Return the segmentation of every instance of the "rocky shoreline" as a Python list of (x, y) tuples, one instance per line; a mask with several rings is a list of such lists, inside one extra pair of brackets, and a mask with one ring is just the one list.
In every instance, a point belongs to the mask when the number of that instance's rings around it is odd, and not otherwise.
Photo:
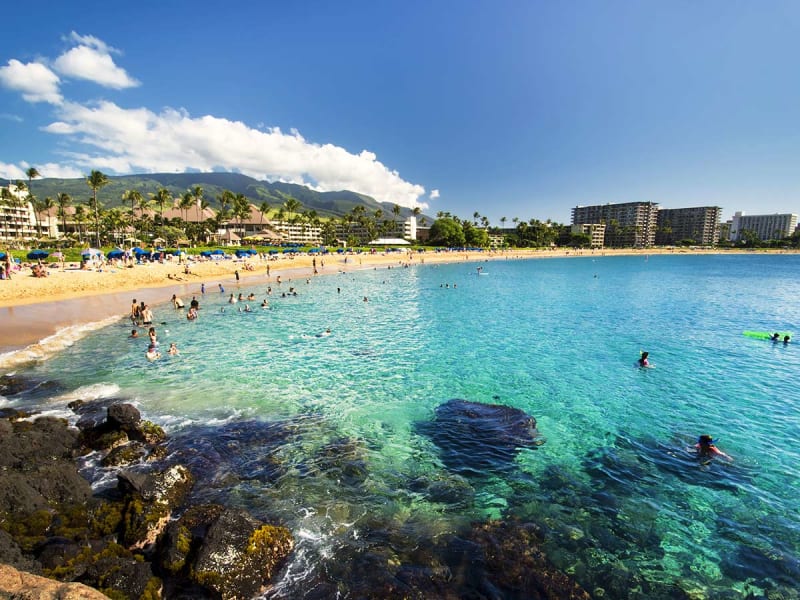
[[(245, 599), (270, 593), (270, 582), (290, 558), (294, 543), (290, 531), (279, 524), (266, 523), (243, 510), (215, 504), (192, 504), (188, 497), (197, 480), (186, 466), (168, 462), (167, 438), (159, 426), (142, 419), (137, 408), (118, 399), (70, 403), (78, 421), (74, 427), (63, 419), (30, 416), (12, 409), (0, 409), (0, 565), (0, 597), (31, 598), (89, 598), (102, 597), (140, 599), (172, 598)], [(518, 598), (590, 598), (571, 578), (553, 568), (541, 550), (542, 532), (533, 523), (491, 522), (474, 524), (469, 532), (447, 537), (410, 562), (393, 555), (391, 540), (345, 560), (343, 571), (316, 576), (305, 598), (357, 597), (362, 598)], [(80, 462), (88, 457), (117, 470), (117, 486), (97, 494), (81, 475)], [(5, 396), (31, 384), (6, 375), (0, 385)], [(18, 589), (35, 589), (38, 596), (18, 595)]]

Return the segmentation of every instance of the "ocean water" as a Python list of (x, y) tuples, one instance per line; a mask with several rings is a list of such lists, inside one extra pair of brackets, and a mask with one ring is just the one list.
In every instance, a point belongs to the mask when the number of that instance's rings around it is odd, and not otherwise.
[[(201, 296), (201, 318), (190, 323), (168, 303), (154, 308), (162, 359), (145, 361), (146, 339), (128, 340), (129, 324), (124, 318), (69, 338), (67, 346), (27, 365), (5, 357), (6, 370), (48, 384), (0, 401), (0, 405), (67, 415), (66, 404), (75, 399), (119, 398), (136, 403), (145, 417), (166, 427), (175, 459), (188, 463), (199, 476), (194, 499), (240, 506), (291, 529), (298, 545), (270, 597), (301, 598), (322, 581), (337, 582), (341, 597), (348, 597), (348, 582), (358, 577), (358, 557), (381, 555), (401, 564), (418, 561), (421, 552), (479, 520), (516, 519), (538, 523), (546, 534), (545, 549), (555, 565), (572, 576), (596, 598), (682, 598), (677, 589), (697, 597), (761, 597), (800, 589), (800, 395), (800, 255), (657, 255), (478, 262), (386, 268), (274, 283), (260, 278)], [(525, 410), (538, 421), (539, 442), (473, 470), (453, 468), (432, 423), (437, 408), (453, 398)], [(700, 464), (688, 450), (701, 432), (711, 434), (734, 460)], [(744, 330), (791, 331), (799, 338), (788, 345), (742, 336)], [(227, 302), (229, 292), (257, 295), (248, 313)], [(113, 473), (95, 467), (88, 472), (98, 488), (113, 481)], [(635, 366), (642, 350), (649, 351), (653, 369)], [(165, 355), (172, 340), (180, 347), (180, 356)], [(466, 461), (475, 449), (465, 438), (462, 450)], [(270, 285), (269, 310), (259, 307)], [(293, 286), (298, 296), (280, 297)]]

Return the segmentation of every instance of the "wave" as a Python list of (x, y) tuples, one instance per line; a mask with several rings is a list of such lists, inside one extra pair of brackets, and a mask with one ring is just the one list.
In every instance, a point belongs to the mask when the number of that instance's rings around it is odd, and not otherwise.
[(120, 316), (116, 315), (102, 320), (86, 324), (68, 326), (45, 338), (22, 349), (0, 354), (0, 368), (6, 369), (18, 367), (28, 363), (45, 360), (57, 353), (71, 346), (79, 340), (96, 331), (112, 324), (120, 320)]

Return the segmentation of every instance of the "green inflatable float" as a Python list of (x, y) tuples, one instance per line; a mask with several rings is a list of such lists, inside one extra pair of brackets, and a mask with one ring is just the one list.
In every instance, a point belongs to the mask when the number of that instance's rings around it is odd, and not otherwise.
[[(776, 332), (756, 331), (744, 331), (743, 334), (747, 337), (758, 339), (771, 339)], [(779, 341), (783, 341), (787, 335), (791, 340), (792, 334), (787, 332), (778, 332)]]

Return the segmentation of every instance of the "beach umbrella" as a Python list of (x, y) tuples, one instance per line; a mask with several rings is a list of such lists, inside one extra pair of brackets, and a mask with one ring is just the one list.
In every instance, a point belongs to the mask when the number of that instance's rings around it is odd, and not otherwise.
[(277, 255), (279, 253), (278, 250), (276, 250), (272, 249), (274, 250), (270, 250), (267, 252), (271, 255)]
[(210, 252), (213, 255), (223, 255), (225, 254), (223, 250), (219, 249), (216, 249)]
[(201, 256), (206, 257), (210, 257), (211, 255), (211, 251), (201, 251), (200, 254)]
[(111, 259), (115, 259), (122, 258), (124, 255), (124, 251), (120, 249), (113, 249), (106, 254), (107, 258)]
[(30, 251), (27, 255), (27, 258), (33, 260), (45, 259), (50, 255), (47, 251), (39, 249)]
[(0, 252), (0, 260), (5, 260), (6, 256), (7, 256), (5, 252)]

